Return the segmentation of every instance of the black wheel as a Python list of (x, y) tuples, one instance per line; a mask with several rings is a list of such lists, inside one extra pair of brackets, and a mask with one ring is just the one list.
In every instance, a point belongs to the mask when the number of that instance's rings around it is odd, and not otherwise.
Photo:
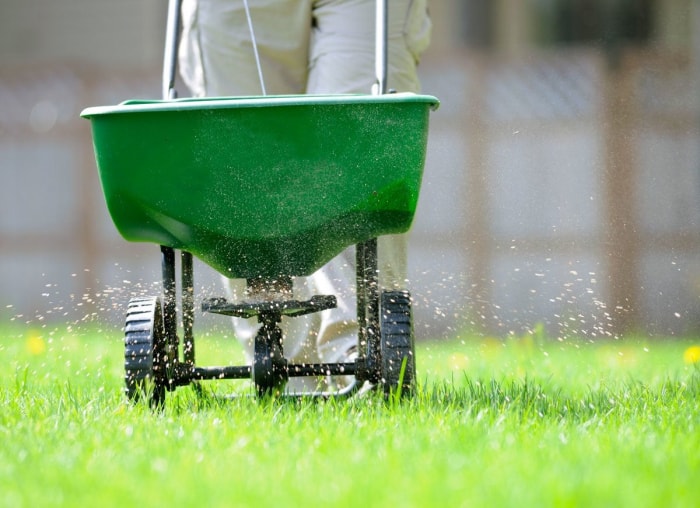
[(147, 398), (151, 405), (158, 406), (164, 404), (167, 379), (165, 368), (166, 345), (162, 311), (160, 299), (156, 297), (133, 298), (129, 303), (126, 317), (125, 334), (125, 372), (126, 394), (130, 401), (138, 401)]
[(415, 350), (412, 321), (410, 294), (406, 291), (384, 291), (381, 296), (380, 340), (381, 356), (381, 384), (386, 394), (400, 392), (402, 396), (410, 396), (414, 389), (416, 375), (415, 360)]

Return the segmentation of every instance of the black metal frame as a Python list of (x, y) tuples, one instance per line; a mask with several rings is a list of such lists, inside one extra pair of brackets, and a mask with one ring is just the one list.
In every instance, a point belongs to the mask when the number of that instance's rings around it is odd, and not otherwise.
[(253, 365), (240, 366), (218, 366), (202, 367), (196, 365), (194, 326), (194, 282), (192, 253), (181, 251), (181, 293), (183, 340), (182, 360), (180, 356), (180, 340), (178, 336), (177, 301), (177, 277), (175, 249), (161, 245), (163, 292), (163, 318), (164, 324), (167, 388), (171, 391), (178, 387), (206, 380), (239, 379), (252, 379), (260, 395), (280, 392), (289, 377), (352, 375), (357, 380), (350, 389), (327, 393), (303, 393), (298, 395), (344, 396), (354, 393), (366, 381), (376, 384), (381, 378), (381, 350), (377, 238), (356, 245), (357, 320), (358, 324), (358, 358), (353, 362), (306, 364), (288, 364), (284, 357), (282, 332), (278, 325), (283, 316), (294, 317), (336, 307), (336, 296), (318, 295), (306, 301), (291, 300), (270, 302), (232, 304), (221, 298), (206, 299), (202, 304), (202, 311), (246, 318), (257, 317), (261, 325), (255, 338)]

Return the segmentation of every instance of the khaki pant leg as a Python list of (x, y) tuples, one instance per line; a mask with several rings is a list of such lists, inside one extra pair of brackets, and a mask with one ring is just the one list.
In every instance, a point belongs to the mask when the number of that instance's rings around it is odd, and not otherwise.
[[(375, 81), (375, 0), (320, 0), (314, 3), (315, 24), (311, 39), (310, 62), (307, 93), (369, 93)], [(333, 294), (339, 295), (339, 308), (323, 312), (317, 340), (319, 355), (323, 361), (340, 362), (357, 340), (354, 248), (349, 248), (308, 279), (308, 293)], [(419, 91), (419, 84), (416, 69), (421, 53), (428, 47), (431, 27), (425, 0), (389, 0), (387, 86), (398, 91)], [(380, 287), (387, 289), (405, 288), (407, 281), (407, 235), (380, 236), (378, 248), (379, 255)]]
[[(179, 51), (179, 64), (180, 74), (193, 96), (260, 95), (261, 89), (248, 24), (242, 0), (183, 0), (182, 9), (183, 29)], [(305, 91), (308, 66), (309, 41), (311, 28), (311, 0), (249, 0), (252, 18), (267, 94), (299, 94)], [(306, 318), (284, 319), (281, 325), (285, 338), (284, 346), (285, 354), (292, 363), (319, 362), (315, 339), (321, 322), (320, 314)], [(253, 360), (253, 341), (259, 325), (253, 320), (233, 318), (233, 327), (237, 339), (243, 346), (249, 362)], [(246, 281), (222, 277), (230, 301), (244, 301)], [(288, 388), (293, 391), (316, 389), (318, 382), (314, 379), (291, 379)]]
[[(179, 50), (179, 62), (180, 74), (193, 96), (261, 95), (262, 90), (260, 83), (243, 0), (182, 0), (182, 35)], [(288, 94), (303, 93), (306, 86), (311, 18), (311, 0), (249, 0), (250, 12), (261, 61), (267, 94)]]
[[(376, 0), (317, 0), (314, 4), (313, 14), (315, 22), (311, 38), (309, 59), (310, 63), (307, 93), (370, 93), (375, 80), (375, 41), (376, 27), (375, 20)], [(431, 31), (431, 23), (427, 13), (426, 0), (388, 0), (388, 52), (387, 87), (400, 92), (418, 92), (420, 88), (416, 67), (422, 53), (428, 47)]]

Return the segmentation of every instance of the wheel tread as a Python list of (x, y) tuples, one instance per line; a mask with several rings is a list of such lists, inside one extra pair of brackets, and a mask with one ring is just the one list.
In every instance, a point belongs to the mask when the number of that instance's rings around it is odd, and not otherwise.
[(125, 389), (127, 397), (132, 401), (138, 401), (147, 396), (151, 405), (159, 405), (163, 403), (165, 395), (165, 382), (160, 371), (159, 356), (163, 354), (164, 338), (160, 300), (156, 297), (140, 297), (132, 299), (129, 303), (126, 316), (124, 344), (125, 372)]
[[(413, 391), (415, 380), (415, 359), (410, 294), (406, 291), (386, 291), (381, 294), (381, 323), (380, 327), (381, 339), (381, 363), (382, 367), (381, 382), (387, 394), (398, 389), (401, 382), (401, 395), (409, 395)], [(406, 358), (406, 367), (403, 379), (401, 379), (401, 370)]]

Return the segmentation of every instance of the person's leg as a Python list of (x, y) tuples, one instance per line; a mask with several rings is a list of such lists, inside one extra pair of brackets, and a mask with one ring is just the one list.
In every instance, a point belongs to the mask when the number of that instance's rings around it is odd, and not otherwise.
[[(375, 20), (376, 0), (316, 0), (313, 5), (314, 28), (312, 33), (309, 60), (310, 64), (307, 88), (307, 93), (370, 93), (375, 80), (375, 39), (376, 29)], [(421, 54), (428, 46), (431, 30), (431, 24), (427, 11), (426, 0), (389, 0), (388, 27), (388, 77), (387, 82), (388, 88), (401, 92), (418, 92), (420, 87), (416, 69)]]
[[(179, 53), (179, 73), (194, 96), (260, 95), (261, 91), (248, 24), (242, 0), (183, 0), (182, 11), (183, 29)], [(261, 62), (267, 94), (299, 94), (305, 91), (308, 66), (309, 40), (311, 28), (311, 0), (248, 0)], [(319, 363), (316, 339), (321, 320), (319, 314), (303, 318), (283, 318), (281, 325), (285, 339), (283, 345), (285, 356), (293, 363)], [(250, 362), (253, 357), (253, 341), (259, 325), (255, 320), (233, 318), (234, 334), (243, 347)], [(222, 278), (229, 300), (236, 302), (251, 300), (246, 293), (246, 280)], [(292, 391), (314, 390), (318, 383), (316, 379), (293, 378), (287, 387)], [(305, 295), (302, 282), (301, 294)]]
[[(182, 35), (179, 50), (179, 70), (184, 82), (194, 96), (262, 95), (260, 83), (243, 0), (182, 0)], [(263, 71), (267, 94), (286, 94), (303, 93), (305, 89), (308, 63), (309, 39), (311, 20), (311, 0), (249, 0), (250, 12)]]
[[(312, 35), (307, 93), (369, 93), (375, 81), (375, 0), (319, 0), (314, 3), (314, 28)], [(321, 359), (328, 362), (343, 361), (345, 357), (353, 354), (357, 339), (354, 248), (349, 248), (308, 279), (306, 291), (339, 295), (339, 308), (323, 313), (318, 333), (318, 348)], [(418, 92), (419, 84), (416, 69), (420, 55), (428, 45), (431, 27), (425, 0), (389, 0), (388, 27), (388, 88), (401, 92), (407, 91)], [(405, 288), (407, 275), (406, 260), (406, 234), (379, 237), (379, 254), (380, 286), (386, 289)]]

